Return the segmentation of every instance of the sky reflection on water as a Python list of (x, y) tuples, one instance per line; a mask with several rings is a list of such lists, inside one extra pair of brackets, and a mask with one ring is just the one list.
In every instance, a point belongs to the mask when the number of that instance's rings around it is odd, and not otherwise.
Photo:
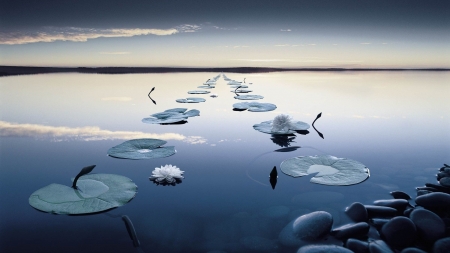
[[(178, 252), (183, 245), (191, 250), (204, 251), (238, 242), (242, 236), (256, 235), (276, 239), (278, 227), (261, 221), (261, 211), (275, 205), (287, 206), (293, 215), (300, 208), (311, 210), (326, 209), (337, 214), (334, 226), (346, 223), (346, 218), (340, 214), (344, 207), (356, 201), (368, 204), (378, 198), (389, 198), (389, 191), (402, 190), (415, 197), (415, 187), (435, 180), (436, 169), (450, 160), (450, 109), (448, 105), (450, 73), (445, 72), (298, 72), (294, 73), (244, 74), (226, 73), (231, 79), (252, 81), (253, 94), (265, 96), (261, 101), (278, 105), (275, 111), (260, 113), (232, 111), (232, 104), (239, 102), (221, 77), (213, 93), (219, 94), (217, 98), (186, 93), (219, 73), (195, 73), (132, 75), (102, 75), (62, 74), (3, 77), (0, 84), (1, 117), (0, 128), (0, 190), (3, 203), (1, 209), (1, 247), (9, 252), (38, 251), (59, 252), (68, 250), (90, 252), (113, 249), (117, 252), (129, 252), (134, 250), (122, 221), (105, 214), (82, 216), (51, 215), (39, 212), (29, 206), (28, 197), (34, 191), (51, 183), (70, 185), (71, 180), (85, 165), (96, 164), (95, 173), (109, 173), (123, 175), (132, 179), (139, 187), (137, 197), (126, 205), (108, 212), (112, 215), (127, 214), (133, 222), (143, 249), (155, 252)], [(327, 154), (359, 161), (371, 170), (371, 178), (355, 186), (338, 187), (310, 184), (310, 177), (292, 178), (278, 171), (277, 187), (273, 191), (269, 182), (269, 173), (284, 160), (295, 156)], [(282, 113), (311, 124), (320, 111), (323, 115), (314, 125), (324, 136), (323, 140), (311, 127), (307, 135), (297, 134), (291, 145), (302, 147), (291, 152), (272, 152), (280, 147), (271, 140), (271, 136), (254, 130), (253, 124), (269, 120)], [(130, 138), (153, 137), (167, 140), (167, 145), (176, 146), (177, 154), (167, 158), (133, 161), (106, 157), (106, 150)], [(200, 110), (200, 116), (189, 118), (186, 125), (153, 125), (140, 122), (148, 115), (177, 107)], [(185, 172), (183, 182), (175, 186), (157, 186), (148, 180), (152, 170), (166, 164), (175, 165)], [(326, 202), (315, 201), (295, 202), (299, 195), (314, 192), (325, 198), (328, 191), (343, 194), (343, 199)], [(203, 97), (207, 102), (196, 104), (179, 104), (174, 100), (190, 96)], [(231, 223), (244, 218), (246, 230), (234, 231)], [(152, 87), (156, 106), (147, 96)], [(267, 228), (254, 229), (254, 224), (267, 224)], [(287, 224), (288, 216), (278, 223)]]

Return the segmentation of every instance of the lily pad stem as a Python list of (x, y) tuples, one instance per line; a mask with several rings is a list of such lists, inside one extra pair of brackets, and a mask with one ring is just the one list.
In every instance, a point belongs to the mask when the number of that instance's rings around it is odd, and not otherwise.
[(80, 172), (75, 178), (73, 182), (72, 188), (74, 189), (78, 189), (76, 185), (77, 182), (79, 178), (80, 177), (91, 172), (94, 168), (97, 165), (92, 165), (90, 166), (84, 167)]

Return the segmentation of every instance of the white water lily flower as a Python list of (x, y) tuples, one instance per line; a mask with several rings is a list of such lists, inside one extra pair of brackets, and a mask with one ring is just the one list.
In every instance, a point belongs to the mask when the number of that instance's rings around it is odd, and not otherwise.
[(272, 131), (275, 132), (286, 132), (286, 133), (291, 129), (293, 128), (292, 123), (292, 118), (288, 115), (280, 114), (275, 117), (272, 123)]
[(170, 184), (174, 184), (175, 182), (180, 180), (184, 178), (181, 174), (185, 173), (175, 166), (169, 165), (164, 165), (166, 166), (161, 166), (161, 168), (156, 168), (152, 171), (152, 175), (149, 179), (153, 181), (158, 184), (163, 184), (165, 183)]

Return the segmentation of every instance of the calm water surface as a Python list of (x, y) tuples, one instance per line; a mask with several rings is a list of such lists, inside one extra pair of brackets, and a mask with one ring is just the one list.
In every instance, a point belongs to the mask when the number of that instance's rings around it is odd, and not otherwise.
[[(263, 102), (277, 104), (276, 111), (259, 113), (232, 111), (232, 104), (239, 102), (221, 77), (212, 93), (219, 94), (218, 98), (211, 98), (207, 95), (190, 95), (186, 93), (220, 73), (100, 75), (92, 74), (56, 74), (4, 77), (0, 78), (1, 117), (0, 126), (0, 215), (0, 252), (205, 252), (216, 250), (231, 252), (248, 252), (243, 243), (250, 238), (264, 238), (275, 243), (281, 230), (289, 221), (306, 212), (325, 210), (333, 215), (335, 227), (349, 222), (342, 210), (354, 201), (370, 204), (376, 199), (389, 198), (391, 190), (402, 190), (415, 197), (415, 187), (435, 180), (436, 169), (444, 163), (450, 163), (450, 72), (294, 72), (290, 73), (246, 74), (225, 73), (228, 77), (241, 81), (245, 78), (254, 94), (264, 96)], [(126, 205), (100, 214), (75, 216), (54, 215), (37, 211), (28, 204), (28, 197), (36, 190), (52, 183), (68, 185), (81, 168), (92, 164), (98, 165), (93, 172), (123, 175), (133, 180), (139, 187), (136, 197)], [(371, 177), (361, 184), (342, 187), (309, 184), (310, 177), (292, 178), (278, 171), (279, 176), (275, 191), (269, 185), (269, 172), (284, 160), (295, 156), (327, 154), (359, 161), (370, 169)], [(314, 125), (324, 136), (323, 140), (311, 127), (306, 135), (298, 134), (290, 145), (302, 147), (292, 152), (272, 152), (282, 147), (271, 140), (271, 136), (254, 130), (252, 126), (283, 113), (310, 124), (321, 111), (323, 116)], [(177, 153), (171, 157), (137, 161), (111, 158), (105, 154), (108, 149), (127, 140), (136, 138), (161, 138), (176, 147)], [(140, 122), (145, 116), (176, 107), (200, 110), (200, 116), (191, 118), (183, 125), (151, 125)], [(175, 165), (185, 171), (182, 183), (175, 186), (157, 186), (148, 179), (153, 169), (166, 164)], [(120, 215), (126, 215), (132, 220), (141, 244), (141, 248), (134, 248)], [(203, 97), (208, 101), (198, 104), (179, 104), (174, 100), (187, 97)], [(277, 216), (272, 212), (282, 205), (289, 213)], [(156, 105), (146, 95), (153, 86)], [(291, 252), (279, 246), (274, 252)]]

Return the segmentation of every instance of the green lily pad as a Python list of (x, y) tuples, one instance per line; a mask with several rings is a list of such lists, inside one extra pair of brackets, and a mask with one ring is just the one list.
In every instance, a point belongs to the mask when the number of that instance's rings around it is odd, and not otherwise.
[(272, 111), (276, 109), (277, 108), (276, 105), (269, 103), (249, 102), (240, 102), (242, 103), (237, 103), (233, 104), (233, 108), (237, 110), (247, 110), (253, 112), (261, 112)]
[(210, 93), (210, 91), (200, 90), (194, 90), (192, 91), (188, 91), (188, 94), (206, 94)]
[(305, 176), (310, 174), (317, 173), (309, 182), (320, 184), (329, 185), (352, 185), (360, 183), (366, 180), (370, 175), (369, 169), (363, 164), (357, 161), (343, 158), (339, 158), (328, 155), (320, 155), (318, 156), (301, 156), (288, 159), (282, 162), (280, 167), (282, 172), (293, 177), (298, 177)]
[(128, 178), (123, 176), (112, 174), (88, 174), (79, 178), (77, 182), (77, 190), (68, 186), (57, 184), (51, 184), (36, 191), (29, 196), (29, 204), (33, 207), (41, 211), (58, 214), (83, 214), (96, 213), (124, 205), (134, 198), (137, 192), (137, 186)]
[(256, 100), (263, 99), (264, 97), (260, 95), (241, 95), (233, 97), (236, 99), (243, 100)]
[(181, 103), (196, 103), (203, 102), (207, 101), (203, 98), (195, 98), (191, 97), (193, 98), (179, 99), (177, 99), (176, 102)]
[(161, 158), (170, 156), (176, 153), (174, 146), (160, 147), (168, 142), (157, 139), (135, 139), (133, 140), (126, 141), (118, 145), (111, 148), (107, 151), (107, 154), (112, 157), (126, 159), (132, 159), (136, 160), (145, 159)]
[(142, 122), (152, 124), (168, 124), (175, 123), (183, 121), (186, 121), (188, 117), (199, 116), (199, 111), (195, 109), (186, 112), (187, 108), (172, 108), (174, 109), (170, 109), (163, 112), (157, 113), (150, 115), (151, 117), (146, 118), (142, 119)]
[(269, 120), (271, 121), (265, 121), (258, 124), (253, 125), (254, 129), (264, 133), (276, 135), (285, 134), (293, 134), (297, 131), (306, 130), (310, 128), (309, 124), (306, 123), (301, 121), (296, 121), (290, 122), (288, 129), (278, 130), (274, 130), (273, 125), (273, 120)]

